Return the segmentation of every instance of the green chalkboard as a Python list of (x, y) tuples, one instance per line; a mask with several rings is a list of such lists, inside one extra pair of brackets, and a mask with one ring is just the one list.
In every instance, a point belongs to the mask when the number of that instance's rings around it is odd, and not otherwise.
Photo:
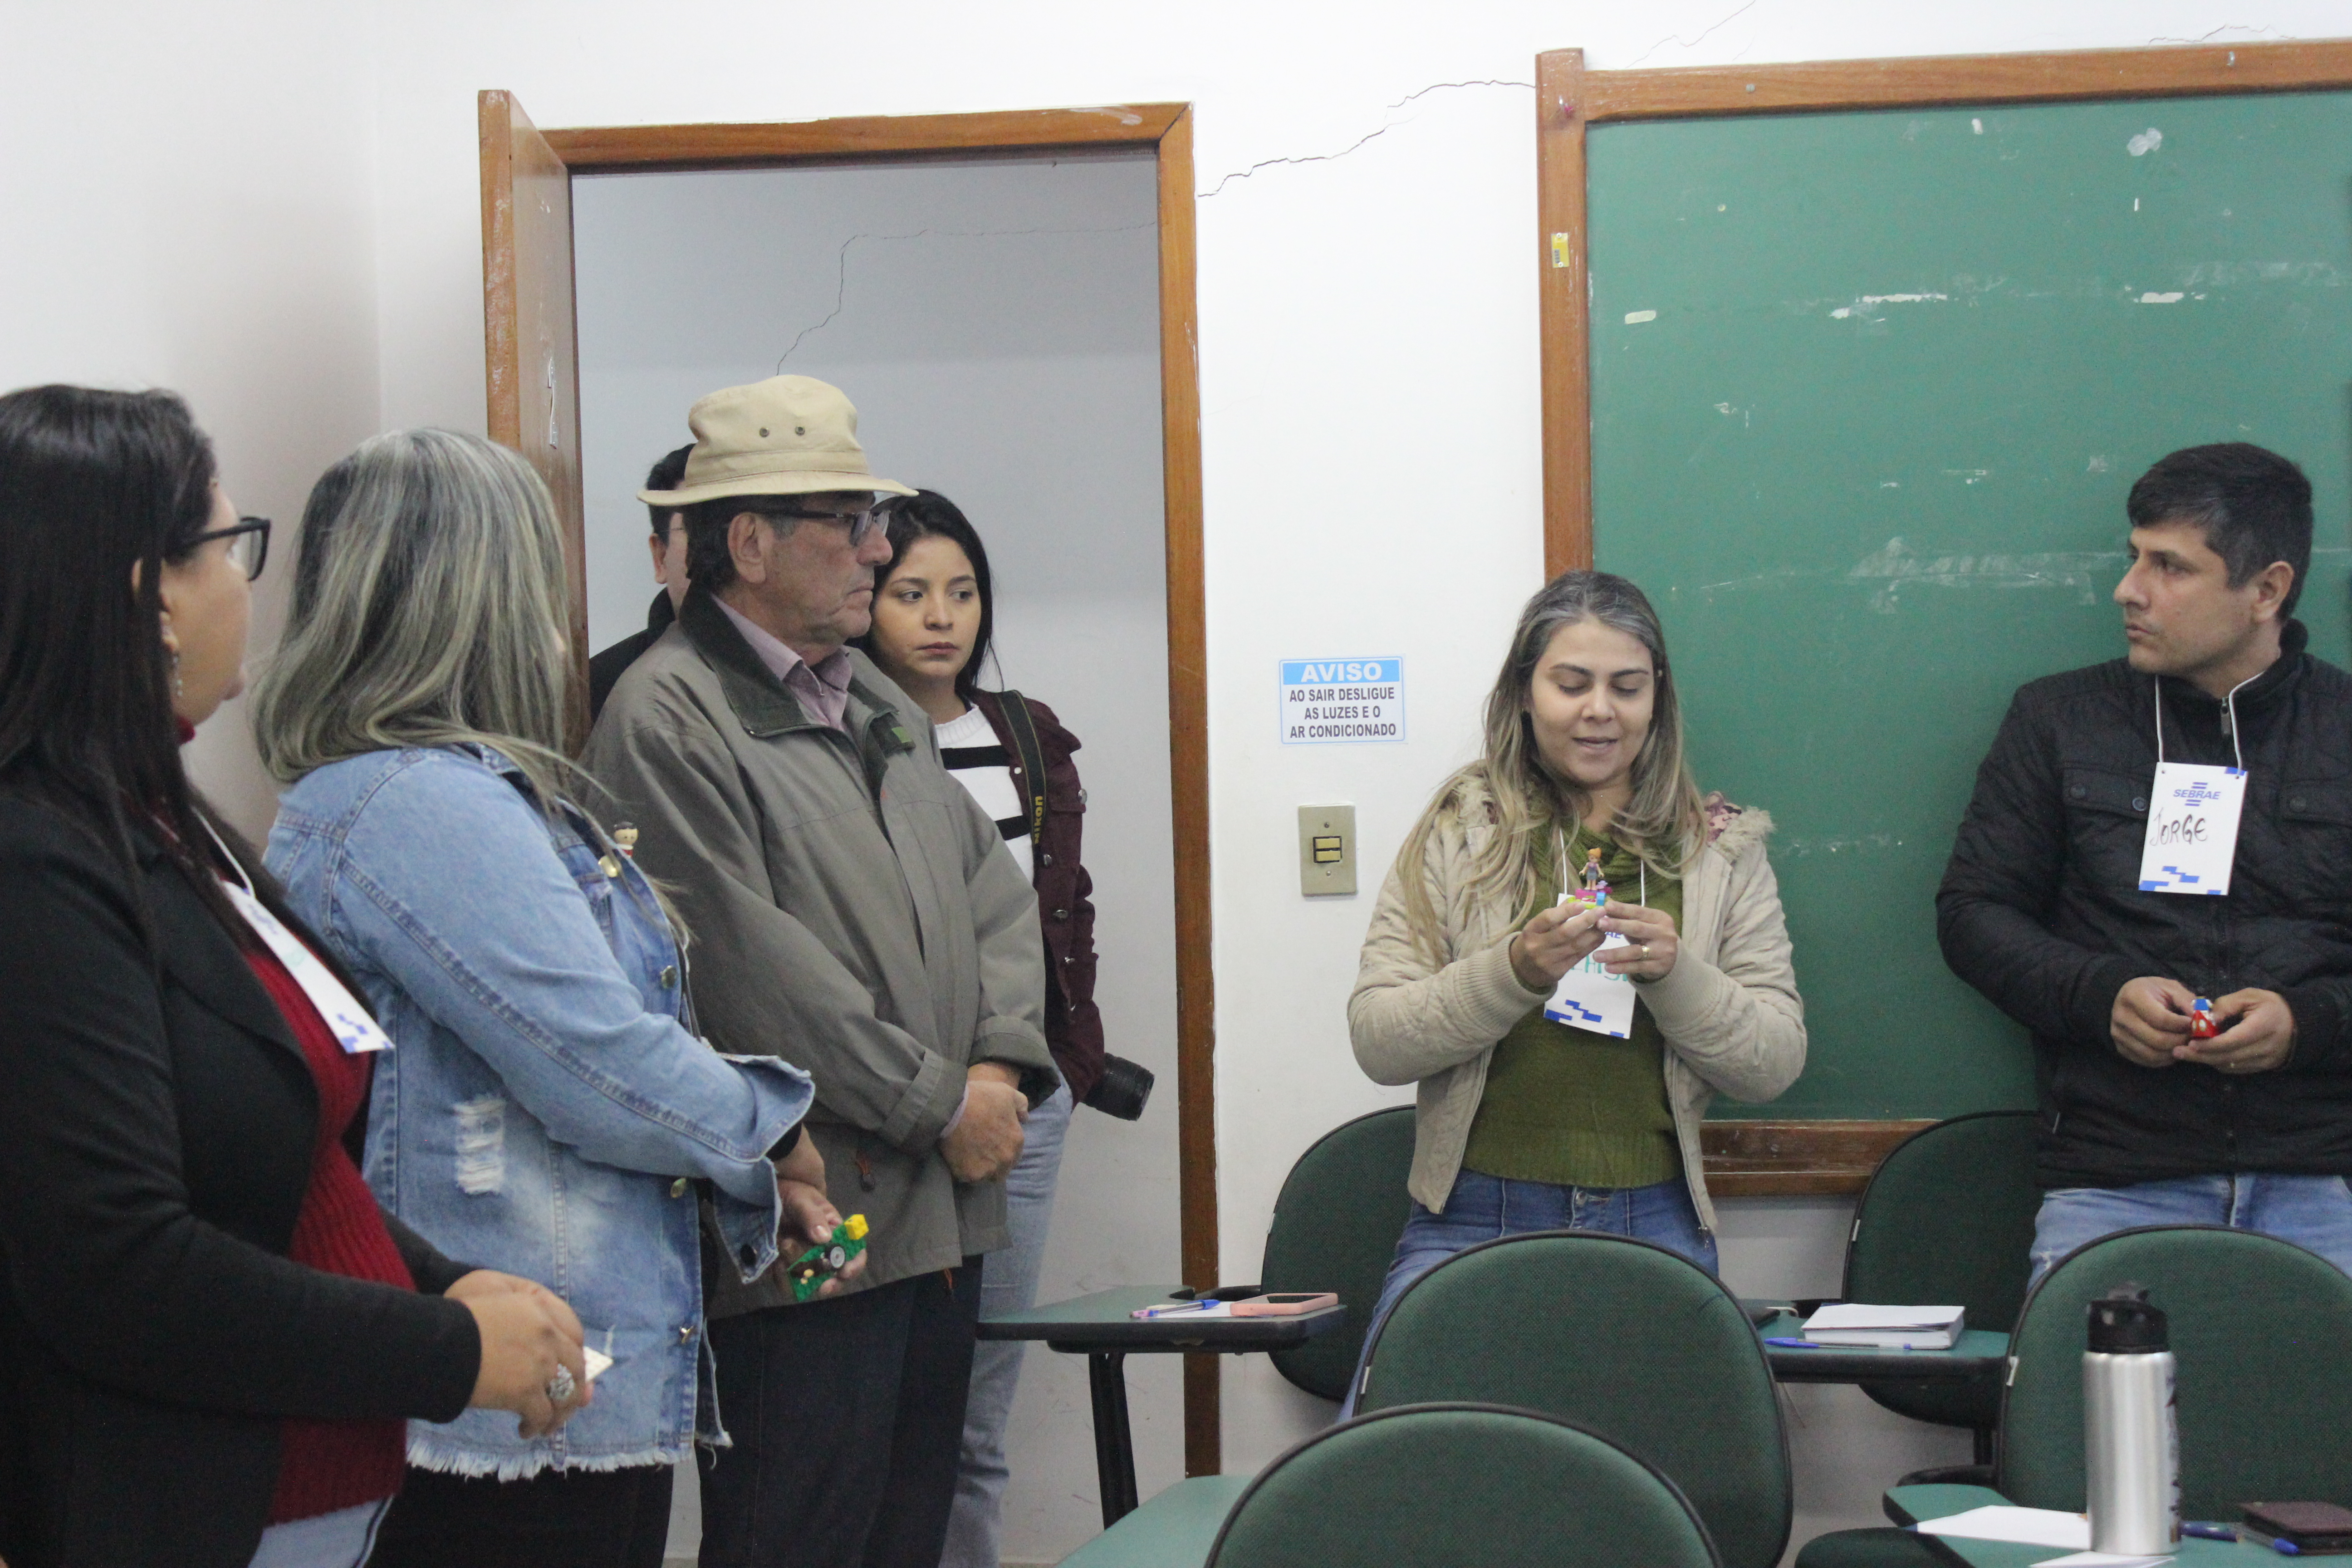
[(2318, 550), (2301, 608), (2317, 655), (2342, 664), (2352, 628), (2347, 518), (2352, 489), (2352, 93), (1725, 119), (1597, 125), (1588, 142), (1595, 558), (1644, 585), (1665, 617), (1701, 785), (1768, 809), (1812, 1038), (1807, 1073), (1767, 1114), (1835, 1118), (1940, 1116), (2032, 1100), (2025, 1036), (1947, 972), (1934, 941), (1933, 897), (1979, 761), (2019, 683), (2123, 651), (2116, 607), (2128, 486), (2156, 458), (2188, 444), (2251, 439), (2303, 463), (2317, 489)]

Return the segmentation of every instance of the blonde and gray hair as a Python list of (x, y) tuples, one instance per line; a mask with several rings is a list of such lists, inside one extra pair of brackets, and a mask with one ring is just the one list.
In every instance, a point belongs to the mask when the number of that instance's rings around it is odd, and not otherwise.
[(1632, 798), (1616, 815), (1610, 832), (1654, 872), (1678, 877), (1706, 842), (1706, 812), (1686, 764), (1681, 716), (1662, 628), (1651, 602), (1631, 580), (1602, 572), (1570, 571), (1549, 582), (1524, 606), (1504, 664), (1486, 703), (1482, 755), (1444, 781), (1401, 848), (1398, 862), (1408, 921), (1420, 944), (1433, 956), (1444, 953), (1442, 922), (1423, 871), (1432, 837), (1443, 823), (1482, 797), (1492, 828), (1474, 860), (1468, 893), (1473, 901), (1505, 898), (1523, 919), (1532, 913), (1554, 826), (1570, 834), (1591, 805), (1586, 791), (1546, 763), (1537, 745), (1528, 711), (1536, 668), (1558, 630), (1591, 619), (1626, 634), (1643, 645), (1653, 660), (1655, 690), (1650, 731), (1632, 766)]
[(562, 752), (573, 678), (563, 647), (569, 595), (560, 532), (547, 487), (520, 456), (473, 436), (428, 427), (373, 437), (322, 475), (305, 509), (290, 618), (277, 656), (257, 685), (252, 715), (263, 762), (276, 778), (289, 784), (319, 767), (367, 752), (478, 742), (498, 747), (526, 773), (547, 809), (576, 777)]

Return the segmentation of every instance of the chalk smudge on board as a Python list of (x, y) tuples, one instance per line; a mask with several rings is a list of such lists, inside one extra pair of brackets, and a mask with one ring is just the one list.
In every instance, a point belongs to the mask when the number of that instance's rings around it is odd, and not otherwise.
[(1870, 308), (1888, 304), (1948, 301), (1951, 296), (1943, 292), (1914, 292), (1861, 296), (1852, 304), (1839, 307), (1830, 312), (1832, 319), (1847, 319), (1870, 312)]
[(1889, 616), (1900, 608), (1904, 592), (1928, 589), (2062, 590), (2084, 605), (2097, 604), (2121, 574), (2126, 561), (2122, 552), (1922, 553), (1898, 535), (1849, 569), (1786, 567), (1748, 577), (1698, 585), (1693, 590), (1704, 604), (1732, 595), (1794, 588), (1811, 583), (1834, 581), (1865, 592), (1869, 609)]
[(1785, 858), (1802, 858), (1817, 853), (1833, 855), (1882, 851), (1903, 847), (1906, 840), (1900, 836), (1885, 833), (1813, 839), (1797, 837), (1775, 841), (1774, 853)]
[(2071, 590), (2084, 605), (2096, 604), (2101, 587), (2119, 574), (2124, 557), (2120, 552), (2090, 552), (1952, 553), (1924, 556), (1899, 536), (1856, 564), (1846, 575), (1853, 584), (1871, 586), (1870, 608), (1880, 614), (1893, 614), (1900, 606), (1900, 594), (1908, 587)]
[(2317, 260), (2301, 261), (2280, 261), (2254, 262), (2213, 262), (2192, 267), (2179, 281), (2188, 289), (2262, 282), (2278, 282), (2337, 289), (2352, 283), (2352, 275), (2330, 263)]
[(2152, 127), (2143, 132), (2134, 135), (2127, 140), (2126, 145), (2130, 157), (2138, 158), (2148, 153), (2161, 148), (2164, 139), (2161, 131)]
[(1624, 324), (1629, 325), (1644, 323), (1655, 321), (1658, 315), (1657, 310), (1652, 309), (1627, 312), (1623, 319)]
[(2145, 291), (2138, 298), (2138, 302), (2144, 304), (2168, 304), (2179, 302), (2184, 297), (2184, 292), (2176, 290), (2167, 292)]

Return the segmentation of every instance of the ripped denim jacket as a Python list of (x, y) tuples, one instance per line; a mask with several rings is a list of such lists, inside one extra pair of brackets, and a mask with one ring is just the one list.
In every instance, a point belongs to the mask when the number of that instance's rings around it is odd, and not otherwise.
[(682, 956), (648, 883), (568, 804), (551, 820), (527, 797), (520, 769), (488, 747), (370, 752), (312, 772), (285, 795), (267, 856), (298, 910), (359, 979), (395, 1047), (375, 1064), (364, 1174), (385, 1205), (453, 1258), (539, 1280), (564, 1297), (613, 1366), (596, 1381), (593, 1402), (554, 1435), (525, 1443), (510, 1414), (474, 1409), (450, 1424), (411, 1423), (409, 1462), (429, 1469), (515, 1479), (551, 1468), (597, 1470), (677, 1462), (697, 1439), (723, 1445), (708, 1374), (694, 1178), (711, 1183), (720, 1227), (750, 1279), (775, 1258), (778, 1203), (767, 1152), (804, 1115), (813, 1096), (808, 1076), (773, 1058), (725, 1058), (681, 1026)]

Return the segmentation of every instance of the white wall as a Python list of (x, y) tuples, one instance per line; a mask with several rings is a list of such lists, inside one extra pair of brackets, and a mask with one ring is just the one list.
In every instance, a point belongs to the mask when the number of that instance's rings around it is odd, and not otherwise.
[[(1034, 0), (982, 7), (921, 0), (885, 7), (692, 0), (659, 7), (614, 0), (429, 0), (331, 7), (226, 0), (198, 9), (137, 0), (100, 10), (0, 0), (0, 121), (13, 153), (0, 169), (9, 239), (0, 252), (0, 384), (53, 376), (185, 386), (219, 437), (240, 500), (289, 520), (316, 468), (373, 425), (483, 423), (474, 90), (508, 87), (542, 125), (782, 119), (1184, 99), (1196, 104), (1205, 454), (1223, 1220), (1229, 1274), (1250, 1271), (1281, 1172), (1318, 1131), (1388, 1098), (1354, 1073), (1340, 1022), (1365, 905), (1297, 901), (1291, 824), (1297, 802), (1355, 800), (1369, 868), (1384, 862), (1429, 785), (1466, 751), (1472, 713), (1513, 609), (1538, 573), (1532, 56), (1575, 44), (1603, 68), (2352, 34), (2343, 0), (2279, 0), (2255, 14), (2211, 0), (2011, 0), (1908, 7), (1839, 0), (1693, 0), (1636, 7), (1583, 0), (1332, 5), (1219, 0), (1150, 9)], [(1272, 738), (1272, 663), (1286, 654), (1401, 652), (1411, 669), (1411, 744), (1282, 750)], [(1244, 1467), (1276, 1450), (1310, 1420), (1259, 1363), (1228, 1362), (1227, 1458)], [(268, 809), (226, 740), (206, 737), (203, 770), (251, 819)], [(1802, 1251), (1836, 1229), (1819, 1215), (1777, 1244)], [(1856, 1464), (1864, 1495), (1888, 1466)]]
[[(300, 506), (318, 471), (378, 426), (377, 294), (373, 247), (376, 166), (368, 11), (261, 0), (210, 16), (160, 3), (77, 8), (5, 0), (0, 12), (0, 130), (9, 149), (0, 176), (0, 390), (58, 380), (116, 387), (167, 386), (184, 393), (215, 441), (224, 485), (243, 511), (277, 520), (272, 569), (257, 597), (255, 647), (275, 642)], [(234, 703), (190, 747), (200, 782), (248, 833), (266, 831), (275, 801), (245, 739), (242, 703)]]
[[(1167, 1278), (1177, 1249), (1173, 923), (1159, 381), (1156, 165), (1150, 154), (602, 177), (577, 181), (574, 198), (592, 645), (636, 628), (650, 595), (645, 507), (631, 499), (650, 460), (686, 438), (685, 410), (701, 393), (786, 371), (820, 376), (851, 394), (875, 471), (948, 494), (973, 521), (992, 556), (1001, 680), (1046, 702), (1085, 743), (1077, 760), (1089, 795), (1085, 850), (1097, 910), (1098, 993), (1109, 1049), (1143, 1062), (1171, 1086), (1133, 1125), (1082, 1110), (1070, 1129), (1042, 1291), (1045, 1300)], [(1036, 1349), (1029, 1360), (1009, 1439), (1021, 1462), (1006, 1500), (1006, 1550), (1017, 1558), (1055, 1557), (1090, 1531), (1092, 1460), (1084, 1363)], [(1177, 1364), (1144, 1357), (1134, 1369), (1139, 1471), (1153, 1490), (1181, 1475), (1181, 1413)], [(690, 1501), (681, 1492), (674, 1552), (696, 1539)]]

